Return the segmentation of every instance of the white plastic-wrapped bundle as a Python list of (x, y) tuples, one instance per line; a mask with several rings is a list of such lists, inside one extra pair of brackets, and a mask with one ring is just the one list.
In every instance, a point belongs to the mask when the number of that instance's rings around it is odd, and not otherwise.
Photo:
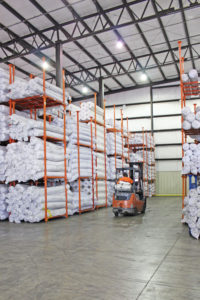
[[(92, 158), (91, 149), (89, 148), (84, 147), (80, 147), (80, 177), (92, 177)], [(68, 157), (67, 176), (69, 182), (71, 182), (77, 180), (79, 175), (78, 170), (78, 149), (76, 145), (73, 145), (73, 148), (70, 148), (69, 156)], [(95, 177), (96, 172), (95, 167), (95, 155), (96, 155), (93, 151), (93, 173)]]
[(182, 160), (184, 164), (183, 166), (182, 173), (183, 175), (191, 173), (194, 175), (197, 175), (200, 171), (200, 147), (199, 143), (198, 145), (193, 143), (187, 144), (189, 143), (186, 143), (183, 145), (184, 155)]
[[(81, 107), (79, 115), (80, 120), (84, 121), (85, 120), (90, 120), (90, 118), (91, 118), (95, 119), (95, 106), (93, 102), (82, 102), (81, 105)], [(104, 110), (98, 106), (96, 105), (96, 120), (99, 122), (103, 123), (104, 121)]]
[(191, 111), (190, 107), (185, 106), (182, 110), (181, 112), (183, 116), (184, 120), (185, 119), (187, 115), (191, 113)]
[(9, 90), (9, 81), (8, 72), (7, 72), (4, 70), (0, 68), (0, 103), (7, 102), (9, 101), (9, 98), (7, 94), (8, 94)]
[(6, 147), (4, 146), (0, 146), (0, 181), (5, 181), (5, 174), (7, 166), (5, 160), (6, 151)]
[[(8, 205), (7, 210), (10, 213), (9, 218), (10, 222), (20, 223), (22, 221), (34, 223), (32, 222), (39, 222), (45, 218), (45, 191), (44, 187), (33, 186), (29, 186), (24, 184), (17, 184), (14, 188), (14, 186), (9, 187), (9, 191), (6, 197), (6, 201)], [(57, 186), (47, 187), (47, 211), (48, 217), (58, 216), (65, 214), (66, 210), (65, 185), (61, 185)]]
[(189, 192), (188, 196), (185, 197), (184, 202), (184, 206), (183, 213), (184, 217), (182, 221), (183, 223), (187, 223), (189, 228), (190, 233), (194, 238), (198, 239), (200, 234), (200, 190), (198, 186), (197, 189), (191, 189)]
[[(80, 122), (78, 128), (79, 126), (79, 143), (82, 144), (89, 146), (91, 146), (91, 124), (83, 123)], [(78, 133), (77, 128), (77, 123), (75, 120), (71, 120), (71, 122), (68, 121), (67, 128), (67, 132), (69, 135), (69, 148), (76, 144), (77, 144), (78, 139), (77, 134)], [(92, 131), (93, 147), (95, 144), (95, 134), (93, 129)]]
[(93, 122), (92, 126), (93, 128), (93, 132), (95, 135), (95, 146), (97, 150), (104, 151), (104, 127), (97, 124), (96, 127), (96, 133), (95, 130), (95, 125)]
[[(38, 120), (28, 119), (23, 117), (16, 114), (14, 114), (10, 116), (10, 122), (11, 126), (9, 128), (9, 133), (11, 138), (15, 140), (22, 140), (27, 141), (28, 137), (35, 136), (43, 136), (44, 134), (44, 125), (43, 120)], [(63, 139), (63, 128), (56, 126), (53, 125), (46, 122), (46, 135), (51, 137)], [(65, 138), (68, 140), (68, 137)]]
[(120, 158), (116, 158), (116, 167), (115, 169), (115, 157), (108, 157), (107, 162), (108, 162), (107, 165), (107, 179), (114, 180), (116, 178), (116, 168), (123, 168), (121, 167), (123, 166), (124, 168), (129, 167), (129, 164), (128, 164), (124, 162), (123, 163), (122, 165), (122, 159)]
[[(11, 89), (10, 93), (8, 94), (11, 99), (18, 99), (35, 96), (38, 95), (43, 95), (43, 80), (37, 77), (33, 78), (35, 79), (31, 79), (28, 81), (17, 81), (10, 85), (10, 89)], [(50, 97), (60, 101), (63, 102), (63, 90), (60, 88), (46, 81), (45, 80), (45, 85), (46, 89), (45, 90), (45, 94)], [(67, 92), (66, 91), (65, 98), (66, 103), (69, 96)]]
[[(82, 179), (80, 183), (80, 187), (81, 197), (80, 196), (81, 204), (81, 210), (89, 209), (93, 208), (93, 191), (92, 180), (90, 179)], [(79, 185), (78, 181), (75, 181), (70, 183), (70, 189), (68, 192), (68, 212), (69, 214), (73, 214), (79, 211)]]
[(97, 184), (95, 180), (94, 187), (94, 192), (95, 206), (102, 206), (106, 205), (106, 188), (107, 182), (106, 182), (103, 180), (97, 180)]
[(183, 123), (183, 129), (186, 130), (190, 130), (192, 128), (192, 124), (189, 122), (185, 120)]
[[(120, 155), (122, 155), (122, 140), (121, 133), (116, 134), (116, 151), (115, 148), (115, 134), (113, 133), (107, 133), (107, 142), (106, 146), (107, 150), (107, 155), (114, 155), (115, 153), (115, 152)], [(123, 138), (123, 146), (125, 145), (125, 141)]]
[(107, 200), (108, 206), (111, 206), (113, 202), (113, 195), (115, 191), (115, 182), (111, 181), (107, 181)]
[(4, 220), (8, 218), (7, 205), (6, 200), (6, 196), (8, 192), (8, 186), (4, 184), (0, 184), (0, 220)]
[(104, 153), (98, 153), (98, 151), (95, 155), (96, 159), (95, 163), (96, 173), (97, 177), (105, 177), (105, 157)]
[(198, 95), (198, 74), (197, 70), (193, 69), (189, 71), (189, 76), (191, 84), (191, 90), (193, 95)]
[(139, 162), (143, 161), (143, 157), (141, 153), (132, 153), (131, 151), (130, 156), (130, 162)]
[[(25, 182), (29, 180), (38, 180), (44, 176), (44, 144), (42, 140), (33, 136), (30, 140), (31, 143), (21, 142), (14, 143), (7, 145), (6, 159), (5, 159), (7, 167), (6, 173), (5, 174), (7, 183), (12, 181)], [(47, 155), (47, 176), (64, 176), (64, 150), (63, 146), (58, 145), (48, 142), (47, 143), (46, 151)]]

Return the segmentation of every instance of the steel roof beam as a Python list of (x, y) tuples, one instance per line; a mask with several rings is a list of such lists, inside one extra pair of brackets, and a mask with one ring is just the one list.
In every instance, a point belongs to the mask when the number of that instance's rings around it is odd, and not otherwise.
[(196, 69), (193, 55), (191, 43), (190, 42), (189, 33), (186, 20), (183, 6), (182, 0), (179, 0), (179, 5), (181, 9), (181, 14), (183, 22), (183, 24), (187, 40), (187, 42), (189, 46), (190, 55), (192, 59), (192, 65), (194, 69)]
[[(66, 40), (60, 41), (64, 44), (69, 42), (76, 41), (83, 38), (95, 35), (112, 30), (121, 28), (129, 26), (133, 24), (138, 24), (147, 21), (156, 19), (158, 15), (154, 14), (146, 17), (142, 16), (137, 18), (134, 23), (131, 21), (120, 24), (115, 23), (114, 26), (109, 26), (103, 27), (100, 21), (101, 13), (98, 12), (81, 17), (81, 20), (87, 20), (91, 18), (97, 17), (99, 18), (98, 27), (96, 26), (92, 27), (92, 32), (80, 31), (78, 35), (76, 33), (76, 36), (72, 35)], [(78, 27), (78, 23), (81, 22), (75, 19), (57, 25), (51, 26), (47, 28), (35, 31), (12, 40), (3, 43), (3, 46), (8, 46), (17, 42), (31, 37), (34, 38), (37, 36), (39, 38), (42, 33), (48, 32), (52, 32), (52, 36), (56, 32), (60, 30), (65, 26), (70, 25)], [(127, 3), (126, 5), (120, 5), (104, 10), (104, 13), (107, 13), (121, 9), (121, 10), (142, 2), (146, 1), (148, 0), (136, 0)], [(175, 8), (168, 10), (163, 10), (157, 13), (161, 16), (175, 14), (181, 12), (180, 8)], [(196, 2), (191, 5), (189, 0), (187, 0), (188, 4), (189, 5), (184, 7), (184, 11), (192, 9), (198, 7), (200, 7), (200, 3)], [(51, 47), (51, 45), (44, 47), (40, 44), (40, 50), (44, 50)], [(99, 29), (100, 25), (102, 27)]]
[[(152, 50), (148, 42), (139, 25), (136, 23), (135, 25), (138, 31), (139, 32), (142, 39), (149, 51), (157, 65), (160, 72), (164, 80), (166, 80), (167, 79), (162, 69), (159, 64), (159, 63)], [(129, 15), (135, 24), (136, 19), (132, 11), (128, 5), (126, 8), (128, 12)], [(148, 1), (145, 7), (144, 8), (142, 15), (144, 15), (147, 8), (150, 2), (150, 0), (148, 0)], [(127, 0), (122, 0), (123, 4), (127, 4)]]
[[(144, 68), (142, 66), (135, 56), (132, 51), (129, 47), (125, 41), (122, 37), (121, 34), (116, 30), (118, 29), (115, 29), (113, 30), (117, 38), (123, 42), (125, 48), (130, 55), (130, 56), (136, 60), (136, 64), (140, 66), (141, 69), (145, 72)], [(92, 0), (97, 9), (98, 12), (102, 13), (105, 19), (110, 26), (114, 26), (113, 22), (110, 19), (104, 12), (104, 11), (101, 6), (97, 0)], [(127, 75), (131, 81), (135, 84), (137, 84), (135, 80), (131, 77), (129, 73), (127, 73)], [(124, 66), (123, 69), (124, 70), (125, 70)], [(119, 65), (122, 66), (122, 64)], [(62, 0), (64, 1), (66, 0)]]
[[(78, 19), (87, 31), (92, 32), (92, 31), (85, 21), (83, 21), (79, 15), (76, 12), (69, 4), (67, 0), (61, 0), (66, 6), (73, 15), (74, 16)], [(94, 36), (94, 38), (102, 47), (112, 58), (114, 60), (117, 62), (117, 60), (107, 47), (104, 45), (98, 37)], [(118, 85), (122, 87), (123, 89), (123, 85), (119, 82), (121, 81), (116, 80), (115, 77), (112, 77)], [(81, 49), (86, 53), (86, 52), (91, 55), (83, 46), (78, 43), (80, 48), (81, 45)], [(107, 69), (102, 66), (102, 68), (107, 75), (109, 73)], [(92, 59), (96, 62), (97, 60), (94, 58)], [(123, 66), (119, 66), (122, 68), (123, 68)], [(100, 65), (99, 62), (98, 65)]]
[[(38, 34), (40, 34), (39, 30), (29, 22), (22, 16), (10, 6), (5, 2), (2, 2), (1, 5), (2, 5), (7, 9), (16, 17), (25, 24), (30, 29), (28, 30), (32, 30)], [(37, 51), (37, 49), (25, 41), (21, 41), (20, 44), (27, 49), (34, 51), (36, 51), (32, 53), (42, 58), (44, 56), (49, 60), (49, 58), (45, 55), (44, 55), (39, 51)], [(41, 38), (48, 43), (51, 44), (52, 47), (55, 47), (54, 43), (52, 43), (50, 39), (45, 36), (46, 35), (41, 34)], [(73, 61), (83, 69), (83, 67), (74, 59), (70, 56), (68, 54), (64, 53), (65, 57), (66, 56)], [(2, 30), (3, 29), (11, 35), (13, 36), (14, 34), (15, 33), (10, 30), (6, 30), (8, 29), (4, 26), (1, 26)], [(90, 89), (94, 92), (96, 92), (97, 91), (89, 86), (87, 87)], [(70, 73), (65, 68), (65, 73), (69, 75)], [(79, 81), (79, 78), (75, 78), (78, 79)], [(86, 72), (88, 71), (86, 70), (85, 70)], [(83, 80), (82, 83), (84, 83)], [(54, 66), (55, 68), (55, 65)]]
[[(43, 13), (45, 17), (49, 20), (56, 26), (60, 25), (59, 24), (53, 17), (49, 15), (47, 11), (35, 0), (29, 0), (39, 11)], [(98, 65), (100, 65), (100, 63), (84, 48), (80, 43), (75, 41), (76, 46), (78, 47), (87, 55)], [(66, 31), (67, 30), (62, 28), (61, 30), (64, 35), (68, 38), (70, 37), (70, 34)], [(123, 87), (123, 85), (119, 82), (113, 77), (113, 78), (119, 86)], [(108, 69), (103, 70), (108, 73), (106, 74), (110, 73), (106, 70)], [(111, 89), (106, 85), (105, 87), (108, 89)], [(64, 54), (66, 53), (64, 52), (63, 52)]]
[[(171, 51), (171, 46), (167, 35), (165, 30), (159, 13), (156, 5), (156, 1), (155, 0), (151, 0), (152, 5), (155, 12), (157, 16), (157, 19), (161, 28), (162, 32), (166, 42), (169, 49), (174, 62), (175, 67), (178, 75), (179, 75), (179, 68), (177, 66), (175, 56), (172, 50)], [(174, 3), (173, 2), (172, 0), (170, 4)]]

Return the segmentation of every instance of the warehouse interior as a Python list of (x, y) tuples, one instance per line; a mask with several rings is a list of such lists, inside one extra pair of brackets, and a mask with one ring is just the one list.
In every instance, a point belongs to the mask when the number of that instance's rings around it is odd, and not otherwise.
[(198, 32), (200, 24), (200, 0), (194, 0), (33, 0), (0, 0), (0, 267), (0, 299), (102, 299), (177, 300), (199, 299), (200, 268), (197, 262), (199, 258), (200, 216), (200, 92), (199, 78), (200, 70), (200, 37)]

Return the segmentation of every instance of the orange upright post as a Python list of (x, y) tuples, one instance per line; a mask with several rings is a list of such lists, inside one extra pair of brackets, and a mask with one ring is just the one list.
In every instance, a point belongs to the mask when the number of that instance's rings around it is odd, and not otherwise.
[(104, 101), (104, 155), (105, 171), (105, 187), (106, 203), (106, 208), (107, 206), (107, 165), (106, 158), (107, 160), (106, 149), (106, 128), (105, 113), (105, 99)]
[[(183, 90), (182, 74), (184, 73), (184, 58), (182, 58), (181, 53), (181, 41), (178, 41), (179, 53), (180, 72), (180, 79), (181, 97), (181, 108), (182, 110), (185, 105), (185, 96)], [(184, 200), (186, 188), (186, 176), (184, 175), (182, 175), (182, 208), (184, 208)], [(183, 128), (183, 116), (181, 116), (181, 127), (182, 145), (182, 159), (184, 155), (183, 146), (184, 142), (186, 141)], [(182, 161), (182, 168), (183, 166), (183, 159)]]
[(80, 176), (80, 148), (79, 133), (79, 111), (77, 111), (77, 143), (78, 159), (78, 177), (79, 193), (79, 215), (81, 212), (81, 184), (80, 179), (81, 181)]
[(123, 140), (124, 139), (123, 132), (123, 113), (122, 109), (120, 109), (121, 117), (121, 131), (122, 145), (122, 169), (124, 164), (123, 147), (124, 147)]
[(115, 150), (115, 170), (117, 168), (116, 155), (116, 125), (115, 122), (116, 124), (115, 117), (116, 119), (115, 112), (115, 104), (114, 107), (114, 136)]
[(147, 195), (149, 198), (149, 185), (148, 170), (148, 145), (147, 132), (145, 133), (146, 137), (146, 161), (147, 175), (146, 182), (147, 180)]
[(63, 123), (64, 131), (63, 129), (64, 138), (63, 143), (64, 141), (64, 173), (65, 191), (66, 209), (66, 219), (68, 216), (68, 207), (67, 190), (67, 156), (66, 149), (67, 145), (66, 138), (66, 110), (65, 87), (65, 72), (63, 69), (62, 73), (63, 79)]
[[(43, 117), (44, 129), (44, 134), (43, 138), (44, 144), (44, 176), (45, 194), (45, 222), (49, 221), (48, 220), (47, 209), (47, 164), (46, 157), (47, 159), (46, 150), (46, 97), (45, 80), (45, 71), (43, 67), (43, 111), (44, 119)], [(45, 62), (45, 58), (43, 56), (43, 62)]]

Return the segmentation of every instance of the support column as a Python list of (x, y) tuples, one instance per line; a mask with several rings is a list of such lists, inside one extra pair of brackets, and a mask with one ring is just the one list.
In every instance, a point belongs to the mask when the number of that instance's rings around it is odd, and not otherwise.
[(97, 99), (97, 105), (101, 107), (102, 109), (104, 106), (104, 81), (103, 77), (100, 77), (99, 80), (99, 93)]
[(151, 85), (150, 87), (150, 102), (151, 116), (151, 130), (152, 136), (154, 133), (154, 122), (153, 107), (153, 89)]
[(56, 43), (56, 85), (61, 88), (62, 88), (63, 82), (62, 77), (63, 61), (63, 46), (58, 40)]

